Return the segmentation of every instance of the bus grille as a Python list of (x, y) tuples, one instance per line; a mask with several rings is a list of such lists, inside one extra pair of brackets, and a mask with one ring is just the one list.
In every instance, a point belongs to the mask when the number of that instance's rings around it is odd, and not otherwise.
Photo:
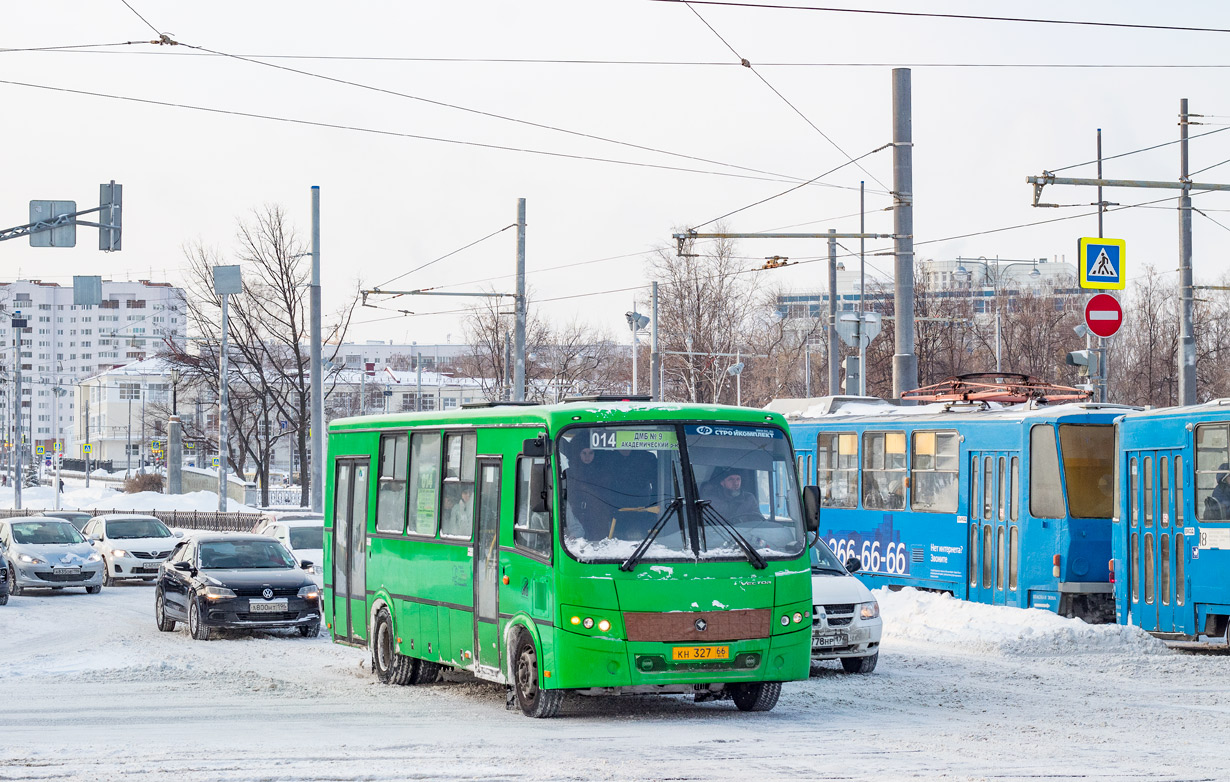
[(743, 609), (739, 610), (695, 612), (625, 612), (623, 616), (628, 640), (636, 642), (702, 642), (765, 638), (769, 637), (771, 629), (771, 611), (767, 609)]

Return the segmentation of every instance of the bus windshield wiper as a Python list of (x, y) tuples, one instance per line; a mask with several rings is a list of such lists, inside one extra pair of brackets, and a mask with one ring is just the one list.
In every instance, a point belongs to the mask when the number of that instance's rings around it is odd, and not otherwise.
[(764, 558), (733, 525), (706, 500), (701, 500), (696, 503), (701, 509), (700, 517), (702, 521), (708, 520), (711, 524), (726, 531), (740, 548), (744, 551), (749, 560), (756, 569), (763, 569), (767, 567), (767, 562)]
[(632, 571), (645, 554), (672, 515), (677, 514), (681, 505), (683, 498), (676, 496), (669, 503), (666, 509), (631, 555), (619, 566), (620, 570), (626, 572)]

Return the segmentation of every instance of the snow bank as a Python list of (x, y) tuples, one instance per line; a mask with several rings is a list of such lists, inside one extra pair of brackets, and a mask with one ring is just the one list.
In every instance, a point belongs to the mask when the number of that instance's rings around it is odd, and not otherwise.
[(886, 644), (895, 639), (936, 643), (961, 651), (1007, 657), (1028, 657), (1118, 653), (1133, 655), (1163, 655), (1172, 653), (1163, 643), (1137, 627), (1116, 625), (1090, 625), (1078, 619), (1065, 618), (1044, 610), (994, 606), (958, 600), (948, 595), (906, 588), (898, 592), (879, 589), (874, 592), (881, 606)]
[[(202, 491), (179, 495), (169, 495), (153, 492), (144, 492), (129, 494), (115, 491), (111, 486), (95, 485), (88, 488), (67, 486), (61, 497), (60, 508), (65, 509), (132, 511), (173, 511), (216, 511), (218, 507), (217, 493)], [(55, 507), (54, 491), (49, 485), (22, 489), (22, 507), (34, 511), (48, 510)], [(14, 508), (14, 495), (12, 487), (2, 487), (0, 491), (0, 508)], [(227, 511), (232, 512), (257, 512), (258, 509), (247, 506), (232, 499), (228, 499)]]

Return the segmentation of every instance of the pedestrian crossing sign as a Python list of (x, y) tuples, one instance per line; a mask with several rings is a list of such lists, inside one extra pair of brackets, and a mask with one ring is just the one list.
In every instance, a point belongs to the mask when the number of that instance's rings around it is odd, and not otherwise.
[(1126, 260), (1126, 244), (1124, 240), (1086, 237), (1078, 239), (1079, 286), (1086, 289), (1124, 289), (1126, 284), (1125, 264)]

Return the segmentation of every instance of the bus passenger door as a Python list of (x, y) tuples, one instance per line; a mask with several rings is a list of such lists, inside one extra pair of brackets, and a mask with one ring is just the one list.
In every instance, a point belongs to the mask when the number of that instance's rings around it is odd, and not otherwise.
[(362, 643), (366, 635), (366, 583), (365, 570), (368, 476), (368, 459), (337, 459), (335, 470), (331, 583), (333, 591), (333, 629), (335, 638)]
[(501, 468), (499, 459), (479, 458), (477, 466), (478, 489), (477, 494), (478, 505), (475, 523), (474, 584), (475, 610), (474, 614), (475, 654), (477, 665), (498, 669), (500, 665), (500, 653), (498, 613), (499, 566), (500, 554), (498, 541), (501, 489)]

